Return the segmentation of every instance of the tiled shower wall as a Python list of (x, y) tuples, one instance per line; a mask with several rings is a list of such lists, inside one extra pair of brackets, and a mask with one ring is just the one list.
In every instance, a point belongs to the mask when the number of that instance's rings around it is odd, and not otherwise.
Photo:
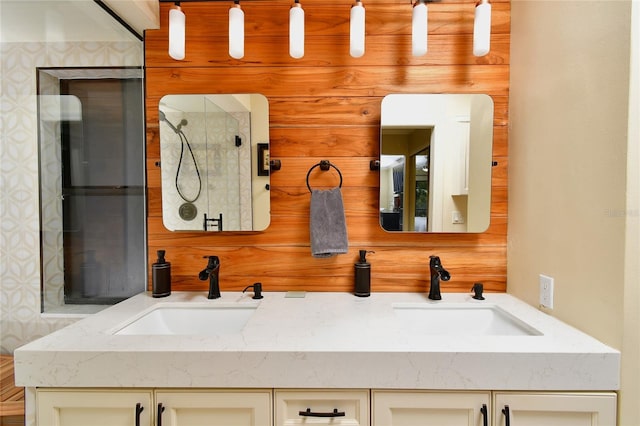
[[(181, 146), (180, 139), (165, 122), (160, 123), (162, 135), (161, 140), (162, 163), (163, 223), (166, 228), (172, 230), (201, 230), (203, 225), (203, 214), (215, 218), (223, 212), (224, 230), (252, 230), (251, 169), (251, 121), (249, 112), (234, 112), (229, 114), (238, 122), (238, 132), (244, 142), (237, 149), (229, 137), (236, 135), (227, 134), (227, 115), (218, 113), (184, 112), (164, 112), (171, 123), (178, 123), (184, 118), (188, 124), (181, 128), (192, 149), (199, 168), (202, 185), (202, 194), (193, 203), (198, 211), (197, 218), (190, 221), (184, 220), (179, 215), (180, 206), (184, 201), (175, 188), (175, 177), (182, 151), (184, 151), (179, 176), (180, 187), (186, 190), (185, 196), (192, 199), (197, 193), (198, 179), (190, 154), (185, 145)], [(238, 188), (234, 192), (226, 188)], [(215, 226), (209, 229), (215, 230)]]
[(42, 316), (40, 290), (40, 246), (38, 160), (38, 129), (36, 87), (36, 67), (57, 67), (142, 66), (142, 42), (99, 43), (95, 42), (66, 42), (62, 43), (0, 43), (0, 136), (0, 349), (1, 353), (10, 353), (19, 346), (71, 323), (77, 319), (66, 316)]

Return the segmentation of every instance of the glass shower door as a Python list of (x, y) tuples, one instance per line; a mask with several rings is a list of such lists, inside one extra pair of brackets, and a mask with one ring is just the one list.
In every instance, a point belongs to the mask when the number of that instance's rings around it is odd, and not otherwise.
[[(63, 305), (92, 305), (113, 304), (146, 290), (146, 233), (142, 77), (100, 78), (60, 78), (64, 71), (46, 69), (39, 72), (40, 90), (40, 176), (43, 283), (43, 311), (54, 312)], [(99, 75), (123, 74), (125, 70), (87, 69), (73, 72)], [(68, 99), (74, 108), (63, 107)]]
[(238, 120), (210, 100), (205, 97), (207, 170), (208, 206), (208, 217), (215, 218), (222, 217), (222, 229), (213, 225), (207, 229), (219, 230), (232, 229), (236, 230), (241, 229), (240, 218), (241, 204), (240, 199), (240, 148), (243, 142), (240, 136)]

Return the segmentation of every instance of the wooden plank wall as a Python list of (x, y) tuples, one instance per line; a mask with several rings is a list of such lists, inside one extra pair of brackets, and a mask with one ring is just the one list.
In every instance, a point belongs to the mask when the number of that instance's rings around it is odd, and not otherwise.
[[(206, 266), (204, 255), (218, 255), (221, 259), (221, 290), (240, 290), (253, 282), (262, 281), (265, 290), (353, 291), (353, 264), (360, 249), (372, 250), (372, 291), (422, 292), (427, 288), (429, 255), (438, 254), (453, 278), (442, 285), (443, 291), (469, 291), (473, 282), (482, 281), (488, 291), (506, 291), (507, 180), (510, 0), (493, 0), (491, 54), (478, 59), (472, 55), (474, 1), (448, 0), (429, 4), (429, 52), (423, 57), (411, 57), (411, 3), (404, 0), (366, 0), (366, 54), (361, 58), (349, 57), (349, 1), (302, 0), (306, 15), (306, 45), (304, 58), (297, 60), (288, 56), (288, 1), (258, 0), (241, 3), (245, 14), (245, 58), (236, 61), (227, 55), (227, 11), (231, 3), (181, 3), (187, 22), (185, 61), (173, 61), (168, 55), (168, 3), (161, 3), (161, 28), (145, 33), (146, 78), (147, 164), (149, 199), (148, 235), (149, 265), (154, 261), (156, 249), (165, 249), (173, 268), (173, 290), (206, 290), (208, 284), (197, 279), (198, 272)], [(491, 225), (485, 234), (401, 234), (383, 232), (378, 223), (378, 172), (369, 170), (369, 162), (379, 156), (379, 128), (382, 97), (391, 93), (484, 93), (492, 96), (495, 106), (493, 158), (498, 164), (493, 168)], [(271, 223), (267, 231), (247, 233), (172, 233), (162, 225), (159, 156), (158, 107), (161, 96), (182, 93), (262, 93), (269, 99), (271, 158), (282, 161), (282, 169), (271, 174)], [(304, 179), (309, 168), (325, 158), (339, 167), (344, 177), (343, 192), (349, 239), (349, 253), (326, 259), (311, 258), (309, 244), (309, 193)], [(334, 186), (338, 180), (334, 172), (319, 172), (312, 176), (314, 187)]]

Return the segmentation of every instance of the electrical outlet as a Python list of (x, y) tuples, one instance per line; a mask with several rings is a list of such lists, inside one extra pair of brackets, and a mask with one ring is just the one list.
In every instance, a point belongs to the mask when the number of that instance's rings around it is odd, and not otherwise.
[(464, 224), (464, 217), (460, 211), (453, 211), (452, 214), (452, 224)]
[(554, 279), (551, 277), (540, 274), (539, 277), (539, 295), (540, 299), (539, 302), (541, 307), (544, 307), (549, 309), (553, 309), (553, 301)]

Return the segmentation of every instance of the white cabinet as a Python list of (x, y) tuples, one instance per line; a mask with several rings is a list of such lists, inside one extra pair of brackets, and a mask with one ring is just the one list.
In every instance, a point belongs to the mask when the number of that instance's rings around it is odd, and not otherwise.
[(471, 124), (471, 120), (469, 115), (460, 115), (455, 117), (452, 127), (452, 134), (455, 135), (452, 139), (451, 153), (452, 175), (452, 184), (451, 195), (467, 195), (469, 192), (469, 151)]
[(36, 396), (37, 404), (37, 424), (41, 426), (148, 426), (203, 426), (207, 425), (242, 426), (271, 426), (273, 417), (272, 408), (272, 389), (260, 390), (155, 390), (126, 390), (106, 389), (102, 390), (86, 389), (79, 390), (57, 389), (38, 389)]
[(542, 425), (565, 426), (616, 426), (616, 394), (591, 392), (579, 393), (545, 392), (493, 392), (493, 401), (491, 392), (445, 392), (373, 390), (372, 395), (372, 426), (413, 426), (417, 425), (460, 426), (538, 426)]
[(272, 426), (272, 408), (271, 389), (266, 390), (223, 390), (219, 391), (207, 390), (198, 391), (190, 390), (159, 390), (155, 391), (156, 416), (162, 420), (156, 424), (164, 426), (196, 426), (203, 425), (246, 426)]
[(542, 425), (565, 426), (616, 426), (616, 393), (535, 393), (513, 392), (494, 392), (494, 399), (493, 422), (494, 426), (538, 426)]
[(152, 406), (152, 390), (87, 390), (45, 389), (38, 391), (36, 395), (37, 413), (37, 424), (45, 426), (57, 425), (62, 426), (151, 426), (153, 417)]
[(369, 426), (369, 390), (275, 390), (275, 426), (288, 426), (304, 424), (342, 426)]
[(46, 426), (206, 426), (214, 425), (235, 426), (282, 426), (305, 425), (358, 426), (407, 426), (426, 425), (449, 426), (616, 426), (617, 393), (597, 392), (570, 393), (566, 392), (449, 391), (406, 390), (372, 390), (364, 389), (342, 390), (280, 389), (151, 389), (54, 389), (43, 388), (36, 391), (36, 413), (37, 425)]
[(373, 390), (372, 395), (372, 426), (406, 426), (427, 425), (450, 426), (485, 426), (489, 424), (489, 409), (491, 398), (491, 392), (444, 392)]

